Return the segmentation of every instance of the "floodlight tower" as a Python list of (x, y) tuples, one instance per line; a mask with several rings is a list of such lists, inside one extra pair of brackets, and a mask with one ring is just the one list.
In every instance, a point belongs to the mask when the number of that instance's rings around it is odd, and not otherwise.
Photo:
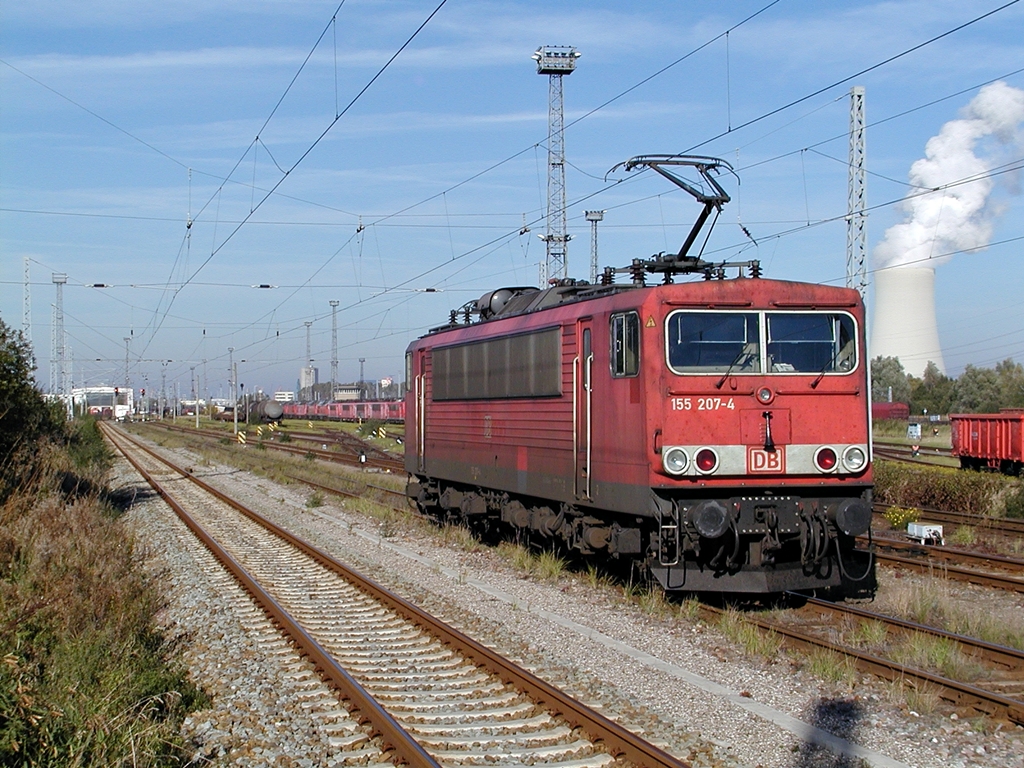
[(573, 73), (579, 54), (574, 47), (558, 46), (542, 46), (531, 56), (537, 63), (537, 74), (549, 76), (549, 106), (547, 232), (542, 237), (546, 244), (546, 259), (540, 270), (540, 283), (542, 288), (547, 286), (548, 280), (567, 277), (567, 243), (569, 238), (566, 232), (566, 207), (563, 130), (563, 101), (562, 76)]
[(338, 350), (337, 327), (336, 311), (340, 303), (338, 300), (330, 300), (329, 303), (332, 309), (332, 351), (331, 368), (330, 399), (334, 401), (334, 395), (337, 383), (338, 369)]
[(591, 222), (592, 228), (591, 247), (590, 284), (596, 284), (598, 277), (598, 242), (597, 238), (598, 226), (598, 222), (603, 221), (605, 210), (598, 211), (585, 211), (585, 217), (587, 221)]
[(866, 255), (866, 130), (864, 103), (865, 91), (863, 86), (854, 86), (850, 93), (850, 113), (848, 185), (847, 246), (846, 287), (856, 288), (864, 296), (867, 286)]
[(54, 350), (53, 356), (56, 373), (54, 380), (57, 392), (62, 398), (70, 394), (67, 384), (67, 364), (65, 342), (63, 301), (63, 287), (67, 282), (67, 275), (63, 273), (52, 273), (52, 281), (55, 286), (56, 294), (54, 320), (53, 346)]

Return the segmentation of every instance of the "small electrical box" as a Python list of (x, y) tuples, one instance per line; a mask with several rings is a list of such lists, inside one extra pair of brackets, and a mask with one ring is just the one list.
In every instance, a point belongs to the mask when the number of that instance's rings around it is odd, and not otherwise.
[(907, 531), (908, 538), (921, 544), (937, 546), (944, 545), (943, 526), (938, 524), (918, 523), (909, 523)]

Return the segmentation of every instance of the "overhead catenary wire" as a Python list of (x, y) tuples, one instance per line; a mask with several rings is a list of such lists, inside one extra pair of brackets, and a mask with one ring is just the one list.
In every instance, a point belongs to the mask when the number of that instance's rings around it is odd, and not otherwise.
[[(1012, 5), (1014, 3), (1008, 3), (1008, 5)], [(308, 281), (307, 283), (303, 284), (304, 285), (308, 285)], [(1006, 7), (1005, 5), (1004, 7)], [(255, 223), (254, 221), (253, 223)], [(314, 274), (313, 276), (315, 276)]]

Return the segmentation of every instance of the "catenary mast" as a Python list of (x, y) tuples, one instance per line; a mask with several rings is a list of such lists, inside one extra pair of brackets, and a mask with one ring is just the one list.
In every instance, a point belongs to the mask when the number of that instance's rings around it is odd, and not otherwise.
[(545, 288), (549, 279), (560, 279), (568, 276), (567, 263), (566, 202), (564, 161), (562, 76), (574, 72), (576, 60), (580, 55), (574, 47), (556, 46), (542, 46), (531, 56), (537, 63), (537, 74), (549, 75), (549, 110), (547, 232), (542, 237), (546, 244), (546, 258), (540, 269), (540, 285)]
[(867, 286), (866, 255), (866, 178), (865, 111), (864, 107), (865, 91), (863, 86), (854, 86), (850, 93), (850, 111), (847, 232), (847, 287), (855, 288), (864, 296)]

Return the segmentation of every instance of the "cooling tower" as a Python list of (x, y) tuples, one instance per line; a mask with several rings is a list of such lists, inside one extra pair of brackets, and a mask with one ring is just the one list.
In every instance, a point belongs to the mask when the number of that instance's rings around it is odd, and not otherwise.
[(940, 372), (945, 373), (936, 320), (934, 294), (934, 268), (896, 267), (876, 271), (874, 285), (874, 308), (870, 352), (871, 357), (888, 356), (899, 358), (906, 372), (916, 377), (921, 377), (929, 360), (934, 362)]

